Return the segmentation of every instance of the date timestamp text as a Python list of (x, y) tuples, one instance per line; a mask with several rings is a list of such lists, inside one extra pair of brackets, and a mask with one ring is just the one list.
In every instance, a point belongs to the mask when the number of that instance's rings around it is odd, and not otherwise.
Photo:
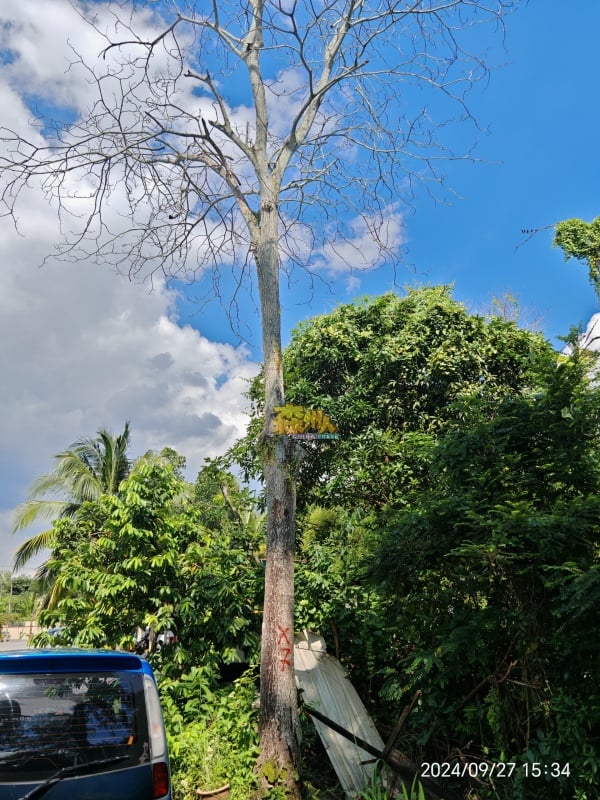
[(570, 764), (557, 762), (546, 763), (540, 762), (526, 762), (518, 763), (514, 761), (499, 762), (473, 761), (450, 761), (446, 762), (422, 762), (420, 765), (422, 777), (435, 779), (456, 777), (463, 778), (468, 777), (480, 779), (497, 779), (510, 778), (520, 772), (525, 778), (557, 778), (570, 776)]

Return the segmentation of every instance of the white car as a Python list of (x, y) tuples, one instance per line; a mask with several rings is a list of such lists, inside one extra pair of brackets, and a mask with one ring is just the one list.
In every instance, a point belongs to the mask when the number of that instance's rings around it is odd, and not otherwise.
[(165, 630), (159, 634), (157, 638), (156, 645), (157, 649), (160, 649), (164, 645), (171, 645), (176, 644), (177, 640), (175, 633), (171, 630)]

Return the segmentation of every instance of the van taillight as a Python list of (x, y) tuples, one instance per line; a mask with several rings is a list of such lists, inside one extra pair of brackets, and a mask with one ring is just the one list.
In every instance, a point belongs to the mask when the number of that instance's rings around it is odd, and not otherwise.
[(169, 790), (169, 776), (168, 767), (165, 762), (157, 762), (152, 765), (153, 789), (153, 800), (160, 798), (168, 794)]

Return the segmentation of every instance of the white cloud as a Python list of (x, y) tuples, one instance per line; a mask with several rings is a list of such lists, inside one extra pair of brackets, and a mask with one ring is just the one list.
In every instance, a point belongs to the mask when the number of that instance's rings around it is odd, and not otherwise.
[(101, 44), (100, 38), (74, 11), (70, 4), (61, 0), (46, 0), (42, 3), (4, 0), (0, 16), (0, 46), (7, 55), (3, 73), (4, 80), (12, 84), (25, 87), (28, 94), (63, 107), (76, 108), (83, 103), (87, 87), (83, 75), (69, 71), (69, 50), (62, 45), (67, 37), (79, 48), (99, 52)]
[[(17, 0), (3, 0), (0, 12), (0, 48), (5, 54), (3, 72), (4, 80), (14, 86), (23, 87), (29, 96), (64, 109), (78, 110), (86, 107), (95, 94), (89, 90), (90, 73), (77, 64), (80, 55), (93, 62), (98, 58), (108, 72), (121, 50), (115, 50), (99, 59), (108, 44), (104, 34), (126, 38), (127, 31), (105, 3), (88, 4), (87, 10), (83, 3), (71, 3), (66, 0), (45, 0), (41, 2)], [(136, 31), (151, 39), (156, 31), (151, 10), (138, 8), (136, 12)]]
[(356, 273), (364, 272), (381, 266), (391, 252), (397, 253), (406, 239), (405, 226), (403, 214), (394, 206), (389, 206), (376, 215), (356, 217), (348, 223), (343, 232), (334, 231), (330, 241), (323, 246), (317, 259), (318, 267), (329, 275), (337, 277), (343, 274), (351, 274), (353, 288), (356, 288)]
[(100, 425), (120, 431), (126, 419), (131, 419), (135, 453), (170, 445), (188, 457), (192, 476), (206, 457), (220, 454), (243, 432), (246, 420), (242, 395), (257, 368), (245, 349), (210, 341), (189, 326), (180, 327), (174, 314), (174, 295), (161, 283), (150, 293), (147, 286), (132, 284), (104, 268), (58, 263), (37, 267), (39, 253), (52, 246), (46, 230), (21, 238), (5, 226), (0, 231), (0, 386), (0, 439), (3, 444), (2, 470), (13, 470), (20, 475), (21, 485), (11, 487), (11, 497), (3, 493), (1, 505), (14, 505), (23, 499), (27, 483), (51, 467), (51, 455), (82, 435), (93, 435)]
[[(101, 425), (120, 432), (126, 419), (131, 419), (135, 454), (169, 445), (187, 457), (192, 478), (205, 457), (221, 454), (244, 431), (246, 420), (243, 393), (257, 368), (245, 349), (210, 341), (189, 326), (180, 327), (173, 315), (173, 295), (161, 284), (150, 294), (146, 287), (129, 283), (101, 268), (61, 263), (38, 268), (30, 236), (21, 241), (5, 230), (0, 233), (0, 368), (2, 376), (0, 392), (0, 433), (3, 455), (0, 470), (18, 474), (20, 480), (1, 496), (2, 505), (11, 507), (23, 499), (28, 482), (51, 467), (51, 456), (82, 435), (93, 435)], [(15, 542), (0, 541), (0, 552), (7, 543), (12, 551)], [(38, 248), (50, 244), (38, 241)]]
[[(52, 468), (52, 455), (82, 436), (93, 435), (100, 426), (119, 432), (127, 419), (131, 420), (134, 455), (168, 445), (188, 458), (188, 474), (192, 479), (205, 458), (222, 453), (246, 428), (244, 392), (258, 369), (246, 348), (208, 340), (198, 330), (177, 321), (176, 296), (160, 279), (150, 286), (131, 283), (106, 266), (52, 262), (40, 268), (39, 263), (61, 239), (55, 212), (39, 192), (31, 191), (20, 208), (19, 233), (6, 218), (0, 221), (0, 562), (0, 568), (11, 563), (11, 555), (18, 543), (36, 530), (15, 538), (9, 535), (12, 508), (24, 499), (32, 479)], [(9, 47), (23, 56), (0, 67), (0, 101), (7, 110), (2, 122), (20, 131), (26, 130), (30, 115), (18, 94), (18, 83), (56, 103), (81, 105), (87, 86), (65, 72), (64, 50), (59, 46), (67, 33), (94, 53), (100, 49), (90, 30), (63, 0), (34, 3), (5, 1), (0, 12), (0, 50)], [(118, 214), (120, 198), (115, 194), (111, 214)]]

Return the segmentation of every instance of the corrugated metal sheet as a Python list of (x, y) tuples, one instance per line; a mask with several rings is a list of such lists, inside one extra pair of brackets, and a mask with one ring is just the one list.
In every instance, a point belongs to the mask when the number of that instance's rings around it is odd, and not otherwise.
[[(306, 703), (380, 751), (384, 749), (384, 744), (356, 691), (347, 678), (339, 661), (326, 653), (325, 643), (321, 636), (306, 632), (295, 638), (294, 657), (296, 681)], [(347, 797), (357, 796), (371, 783), (375, 767), (372, 756), (319, 721), (313, 721), (344, 791)]]

